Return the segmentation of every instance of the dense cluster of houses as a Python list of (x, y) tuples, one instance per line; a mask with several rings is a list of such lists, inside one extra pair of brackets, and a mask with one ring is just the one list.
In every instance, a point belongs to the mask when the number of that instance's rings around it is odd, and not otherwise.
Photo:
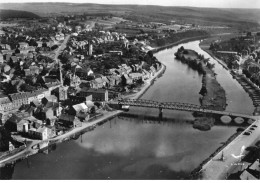
[[(222, 48), (222, 43), (225, 47), (225, 41), (223, 44), (220, 40), (217, 40), (212, 43), (211, 42), (210, 49), (214, 52), (217, 57), (226, 62), (227, 66), (231, 69), (238, 70), (242, 68), (245, 70), (249, 71), (251, 73), (251, 71), (257, 69), (256, 67), (259, 67), (260, 57), (260, 50), (256, 48), (260, 46), (259, 45), (256, 40), (258, 36), (256, 35), (245, 35), (240, 37), (234, 38), (228, 41), (230, 48), (225, 48), (228, 50), (222, 50), (226, 47)], [(229, 51), (233, 49), (241, 50), (239, 51)], [(238, 43), (238, 42), (242, 42), (243, 43)], [(236, 45), (239, 44), (241, 45)]]
[[(0, 83), (0, 102), (1, 124), (5, 126), (10, 132), (16, 132), (30, 138), (35, 139), (44, 140), (60, 134), (65, 129), (77, 126), (89, 120), (102, 105), (107, 101), (113, 98), (120, 97), (121, 91), (115, 89), (122, 88), (127, 92), (129, 87), (136, 83), (141, 83), (153, 76), (161, 66), (159, 62), (148, 63), (145, 61), (138, 60), (138, 56), (145, 57), (148, 50), (150, 50), (145, 43), (137, 40), (131, 42), (126, 39), (126, 35), (115, 32), (103, 31), (91, 31), (86, 27), (76, 26), (67, 46), (61, 55), (67, 55), (67, 65), (70, 64), (69, 69), (64, 69), (61, 64), (57, 64), (49, 57), (42, 55), (42, 51), (48, 52), (49, 50), (44, 48), (49, 48), (58, 42), (64, 40), (64, 35), (61, 31), (70, 27), (60, 23), (56, 27), (57, 31), (56, 36), (51, 36), (47, 38), (34, 39), (25, 35), (18, 35), (24, 40), (19, 42), (13, 50), (9, 44), (0, 44)], [(115, 63), (103, 73), (97, 72), (99, 65), (94, 66), (96, 62), (103, 63), (107, 61), (113, 62), (113, 59), (118, 60), (123, 59), (127, 62), (119, 64)], [(130, 46), (135, 48), (135, 54), (129, 53)], [(100, 54), (96, 49), (105, 48), (105, 52)], [(30, 40), (33, 39), (37, 44), (31, 45)], [(129, 51), (128, 55), (123, 55)], [(155, 58), (150, 58), (150, 60), (155, 60)], [(6, 34), (5, 36), (13, 36)]]

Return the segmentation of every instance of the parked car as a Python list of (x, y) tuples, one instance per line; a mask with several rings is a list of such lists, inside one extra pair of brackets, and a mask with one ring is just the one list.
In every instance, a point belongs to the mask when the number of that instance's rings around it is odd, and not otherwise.
[(249, 136), (251, 134), (248, 132), (246, 132), (242, 135), (245, 135)]

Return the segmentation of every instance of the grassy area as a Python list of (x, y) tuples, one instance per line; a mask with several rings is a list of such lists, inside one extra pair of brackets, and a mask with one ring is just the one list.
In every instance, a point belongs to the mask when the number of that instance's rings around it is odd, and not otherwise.
[(0, 18), (3, 20), (11, 18), (21, 18), (32, 19), (36, 19), (40, 18), (40, 16), (30, 12), (25, 11), (11, 10), (0, 10)]
[(149, 42), (152, 47), (158, 47), (170, 44), (176, 42), (181, 41), (179, 40), (186, 39), (195, 37), (204, 36), (209, 36), (209, 35), (206, 31), (196, 30), (191, 30), (189, 31), (176, 33), (170, 34), (170, 36), (169, 37), (165, 37), (160, 39), (155, 39)]
[(16, 10), (29, 11), (35, 13), (39, 15), (48, 16), (60, 15), (69, 14), (84, 14), (101, 15), (111, 14), (115, 16), (119, 16), (125, 19), (140, 22), (146, 23), (151, 22), (163, 22), (168, 23), (173, 20), (179, 23), (187, 23), (203, 25), (211, 25), (226, 26), (234, 28), (237, 30), (249, 30), (258, 26), (259, 26), (260, 13), (260, 9), (232, 9), (210, 8), (184, 7), (149, 6), (141, 5), (112, 5), (92, 4), (82, 3), (84, 4), (68, 3), (8, 3), (4, 3), (0, 5), (2, 9), (12, 9)]

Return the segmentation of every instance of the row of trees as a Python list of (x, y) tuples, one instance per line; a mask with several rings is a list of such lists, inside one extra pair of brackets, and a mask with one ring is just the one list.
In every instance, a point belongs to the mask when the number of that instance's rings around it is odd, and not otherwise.
[(247, 40), (243, 37), (238, 37), (240, 38), (231, 38), (230, 40), (224, 41), (223, 41), (219, 43), (212, 42), (209, 49), (213, 51), (217, 51), (221, 50), (226, 51), (233, 51), (241, 53), (244, 50), (251, 50), (250, 45), (253, 44), (253, 41), (249, 41)]
[(184, 39), (196, 37), (202, 36), (206, 36), (210, 35), (205, 31), (199, 30), (190, 30), (188, 31), (176, 33), (171, 33), (170, 32), (169, 37), (167, 37), (159, 39), (155, 39), (150, 41), (151, 42), (151, 46), (162, 46), (176, 42), (181, 40)]
[(258, 86), (260, 86), (260, 78), (258, 77), (256, 76), (258, 75), (252, 75), (248, 70), (244, 69), (243, 68), (242, 72), (245, 76), (251, 80), (252, 82)]
[(184, 49), (184, 47), (183, 46), (179, 48), (175, 54), (176, 58), (182, 62), (186, 64), (191, 68), (197, 71), (198, 71), (199, 74), (206, 74), (206, 72), (204, 68), (203, 64), (205, 64), (207, 68), (212, 69), (214, 68), (214, 64), (209, 63), (209, 59), (205, 59), (205, 57), (203, 55), (199, 54), (196, 52), (195, 54), (197, 55), (197, 59), (192, 59), (188, 57), (187, 59), (185, 56), (185, 54), (188, 54), (188, 50)]

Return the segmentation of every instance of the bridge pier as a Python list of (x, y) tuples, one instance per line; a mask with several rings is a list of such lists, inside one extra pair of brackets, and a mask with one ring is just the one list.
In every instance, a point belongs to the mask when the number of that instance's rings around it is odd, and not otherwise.
[(159, 111), (159, 119), (162, 119), (163, 115), (163, 110), (160, 106)]

